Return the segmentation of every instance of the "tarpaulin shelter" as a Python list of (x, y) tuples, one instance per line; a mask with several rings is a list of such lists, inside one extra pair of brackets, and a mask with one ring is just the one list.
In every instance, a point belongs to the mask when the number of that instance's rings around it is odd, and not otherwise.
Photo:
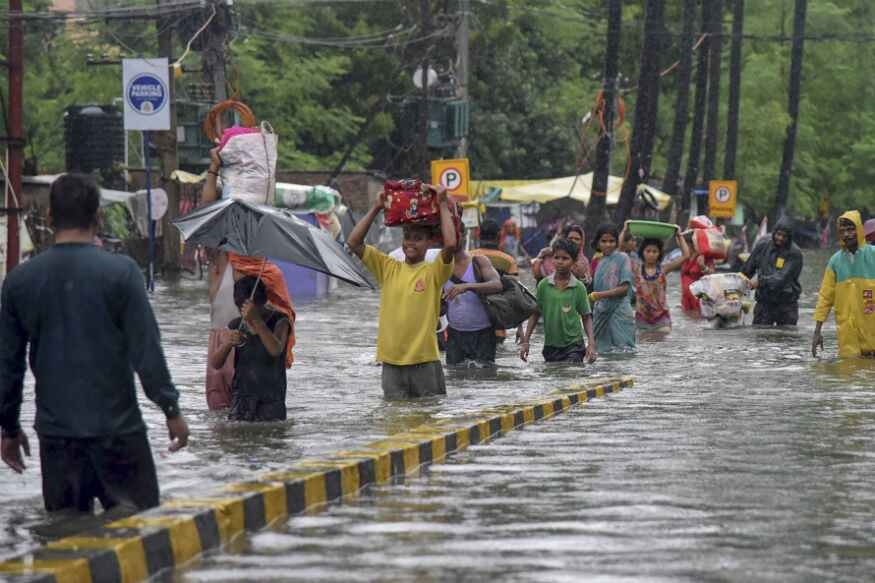
[[(471, 190), (477, 198), (488, 192), (491, 188), (501, 189), (500, 200), (506, 202), (531, 203), (535, 202), (542, 204), (565, 198), (576, 200), (585, 204), (589, 203), (592, 187), (593, 173), (547, 180), (479, 181), (471, 181)], [(613, 206), (618, 204), (623, 183), (623, 178), (610, 176), (607, 191), (607, 206)], [(642, 185), (642, 189), (652, 195), (660, 210), (664, 210), (671, 202), (670, 196), (651, 186)]]

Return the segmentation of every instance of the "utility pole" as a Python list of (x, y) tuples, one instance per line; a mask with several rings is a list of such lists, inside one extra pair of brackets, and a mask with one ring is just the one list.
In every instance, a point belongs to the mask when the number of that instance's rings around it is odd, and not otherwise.
[(6, 198), (5, 203), (7, 209), (7, 244), (6, 269), (8, 274), (18, 263), (20, 254), (19, 235), (19, 210), (22, 205), (22, 183), (24, 148), (23, 113), (23, 32), (21, 18), (22, 0), (10, 0), (9, 5), (8, 44), (8, 87), (9, 91), (8, 136), (7, 146), (8, 150), (8, 178), (7, 191), (11, 191), (14, 196)]
[(807, 6), (807, 0), (796, 0), (795, 8), (789, 90), (788, 109), (790, 120), (787, 130), (777, 194), (776, 203), (775, 219), (779, 220), (785, 216), (787, 204), (789, 199), (790, 181), (795, 153), (795, 147), (798, 128), (798, 124), (804, 50), (804, 41)]
[(712, 4), (709, 31), (710, 35), (708, 44), (709, 50), (709, 76), (707, 122), (703, 171), (703, 179), (706, 185), (710, 181), (716, 178), (716, 164), (718, 149), (719, 117), (722, 51), (722, 21), (724, 0), (711, 0)]
[(609, 182), (610, 160), (614, 127), (614, 105), (617, 95), (617, 86), (622, 20), (622, 0), (609, 0), (605, 60), (604, 69), (600, 127), (601, 135), (597, 145), (595, 167), (591, 195), (586, 214), (586, 231), (594, 234), (599, 223), (605, 218), (607, 190)]
[[(456, 78), (458, 84), (456, 94), (459, 99), (468, 101), (470, 96), (468, 87), (470, 74), (469, 69), (469, 30), (470, 8), (470, 0), (459, 0), (460, 22), (457, 32), (456, 37), (458, 68)], [(463, 136), (457, 148), (456, 153), (457, 158), (467, 158), (468, 142), (467, 136)]]
[(201, 54), (202, 70), (203, 79), (212, 87), (212, 93), (214, 104), (228, 99), (225, 64), (225, 52), (227, 36), (228, 10), (225, 0), (214, 0), (213, 7), (217, 11), (210, 24), (203, 34), (203, 49)]
[[(421, 77), (422, 89), (420, 115), (420, 142), (419, 171), (421, 179), (427, 182), (430, 172), (430, 156), (428, 142), (429, 118), (429, 49), (426, 45), (421, 67)], [(431, 34), (431, 12), (429, 0), (420, 0), (421, 17), (423, 37)]]
[(660, 35), (663, 24), (664, 0), (647, 0), (645, 9), (644, 40), (642, 45), (631, 153), (631, 174), (625, 178), (615, 218), (617, 224), (622, 224), (631, 214), (639, 184), (647, 182), (650, 172), (658, 111), (661, 43)]
[(675, 116), (668, 156), (666, 173), (663, 181), (662, 188), (664, 192), (673, 195), (678, 194), (678, 183), (683, 155), (686, 131), (688, 124), (690, 84), (692, 75), (692, 70), (694, 38), (694, 30), (696, 11), (696, 0), (683, 0), (682, 33), (680, 47), (680, 57), (677, 82), (677, 93), (675, 103)]
[(741, 76), (744, 21), (744, 0), (734, 0), (731, 53), (730, 58), (729, 95), (727, 130), (724, 163), (724, 179), (731, 180), (736, 178), (736, 162), (740, 107)]
[[(163, 268), (165, 272), (178, 272), (180, 268), (181, 243), (178, 231), (170, 222), (178, 216), (180, 197), (178, 183), (170, 178), (171, 174), (178, 169), (177, 144), (177, 115), (175, 99), (175, 71), (171, 69), (169, 79), (170, 130), (151, 132), (151, 139), (157, 150), (160, 164), (160, 185), (166, 191), (168, 198), (168, 209), (162, 220), (163, 250)], [(173, 41), (174, 29), (167, 20), (172, 17), (165, 17), (157, 20), (159, 56), (169, 58), (173, 62)], [(158, 6), (171, 4), (173, 0), (157, 0)]]
[[(700, 167), (705, 115), (707, 104), (708, 82), (708, 54), (707, 41), (700, 47), (697, 62), (696, 82), (694, 112), (690, 146), (687, 164), (687, 168), (682, 195), (681, 211), (689, 211), (691, 194), (697, 183)], [(701, 18), (702, 30), (706, 30), (710, 19), (710, 0), (703, 0)]]

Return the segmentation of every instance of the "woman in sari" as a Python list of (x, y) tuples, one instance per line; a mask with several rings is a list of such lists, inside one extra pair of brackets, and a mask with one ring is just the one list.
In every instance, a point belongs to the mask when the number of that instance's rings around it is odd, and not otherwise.
[(614, 225), (601, 225), (597, 231), (593, 244), (603, 255), (598, 265), (593, 282), (593, 291), (589, 297), (593, 301), (594, 333), (598, 352), (633, 351), (636, 345), (636, 331), (635, 316), (630, 300), (635, 283), (635, 279), (628, 255), (618, 250), (619, 233)]

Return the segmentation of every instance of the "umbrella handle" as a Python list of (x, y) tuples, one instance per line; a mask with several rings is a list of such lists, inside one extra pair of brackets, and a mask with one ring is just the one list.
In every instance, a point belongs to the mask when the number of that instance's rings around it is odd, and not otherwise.
[[(266, 268), (267, 262), (267, 258), (264, 258), (255, 284), (252, 291), (250, 296), (249, 301), (253, 301), (258, 286), (261, 280), (263, 274)], [(242, 317), (240, 323), (238, 327), (238, 331), (242, 331), (245, 323)]]

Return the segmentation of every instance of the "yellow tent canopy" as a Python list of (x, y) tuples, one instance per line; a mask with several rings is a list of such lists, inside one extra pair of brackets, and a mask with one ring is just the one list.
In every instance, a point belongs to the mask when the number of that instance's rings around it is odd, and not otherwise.
[[(526, 180), (510, 181), (488, 180), (471, 182), (471, 191), (475, 199), (484, 195), (489, 188), (502, 188), (501, 200), (507, 202), (530, 203), (534, 202), (544, 203), (564, 198), (570, 198), (588, 205), (592, 188), (593, 172), (576, 177), (572, 176), (548, 180)], [(623, 183), (623, 178), (611, 176), (609, 180), (606, 205), (611, 206), (618, 204)], [(670, 196), (653, 187), (644, 185), (640, 188), (652, 194), (661, 210), (665, 209), (672, 201)]]

